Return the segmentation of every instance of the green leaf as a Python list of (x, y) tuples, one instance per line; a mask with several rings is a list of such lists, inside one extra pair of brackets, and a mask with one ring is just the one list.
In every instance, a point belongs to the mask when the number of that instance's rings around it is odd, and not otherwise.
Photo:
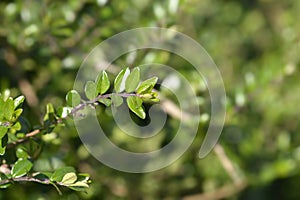
[(14, 107), (15, 109), (23, 103), (25, 99), (26, 98), (22, 95), (23, 96), (20, 96), (14, 99)]
[(51, 181), (55, 181), (58, 182), (62, 181), (62, 180), (65, 175), (65, 174), (73, 172), (75, 172), (75, 169), (72, 167), (64, 167), (60, 168), (56, 170), (55, 171), (50, 178)]
[(114, 106), (119, 107), (123, 102), (123, 98), (117, 95), (113, 94), (112, 93), (111, 98), (112, 102)]
[(136, 89), (139, 83), (140, 79), (140, 69), (136, 67), (137, 68), (134, 68), (132, 72), (129, 75), (126, 80), (125, 84), (125, 88), (126, 92), (131, 93), (129, 92), (134, 92)]
[(121, 70), (117, 76), (116, 77), (114, 81), (114, 88), (117, 93), (119, 93), (125, 90), (125, 82), (130, 73), (130, 70), (128, 68), (124, 68), (126, 69)]
[(17, 131), (21, 130), (21, 128), (22, 128), (20, 123), (18, 122), (16, 122), (11, 128), (10, 126), (10, 130), (14, 129), (12, 130)]
[(153, 77), (151, 78), (146, 80), (141, 83), (138, 87), (136, 91), (139, 94), (145, 94), (151, 92), (153, 88), (157, 82), (158, 78), (157, 77)]
[(142, 101), (139, 97), (135, 96), (129, 96), (127, 99), (127, 104), (130, 110), (134, 113), (139, 117), (143, 119), (145, 119), (146, 115), (146, 114), (142, 106)]
[(107, 74), (104, 70), (100, 72), (96, 79), (97, 91), (98, 93), (103, 94), (108, 90), (110, 86), (110, 82)]
[(108, 107), (112, 104), (112, 101), (110, 99), (104, 98), (105, 99), (102, 98), (97, 101), (103, 104)]
[(13, 114), (14, 120), (17, 120), (19, 118), (23, 111), (24, 110), (20, 108), (16, 110), (15, 110)]
[(76, 105), (80, 104), (81, 100), (81, 98), (79, 94), (76, 90), (72, 90), (68, 92), (66, 96), (66, 101), (67, 105), (72, 107), (73, 106), (78, 106)]
[(54, 113), (54, 109), (53, 104), (49, 103), (46, 105), (46, 113), (48, 114), (52, 113), (50, 114)]
[(0, 111), (4, 113), (4, 119), (9, 120), (11, 120), (12, 117), (14, 112), (14, 102), (12, 98), (10, 96), (6, 101), (4, 107), (3, 106), (3, 111)]
[(2, 139), (4, 137), (8, 130), (8, 127), (0, 126), (0, 139)]
[(78, 182), (71, 184), (68, 186), (79, 187), (83, 187), (88, 188), (89, 187), (87, 183), (79, 181)]
[(33, 165), (30, 161), (25, 159), (25, 161), (23, 158), (22, 160), (18, 160), (14, 165), (11, 172), (13, 178), (17, 178), (23, 176), (29, 172)]
[(57, 113), (56, 113), (58, 117), (63, 118), (65, 118), (71, 113), (72, 109), (71, 107), (61, 107), (57, 108)]
[(16, 154), (17, 158), (22, 159), (27, 159), (29, 156), (25, 148), (20, 147), (16, 150)]
[(62, 179), (61, 183), (63, 183), (65, 185), (69, 185), (74, 183), (77, 179), (77, 177), (75, 173), (74, 172), (70, 172), (70, 173), (65, 174)]
[(88, 81), (85, 86), (85, 94), (88, 99), (91, 100), (95, 99), (97, 95), (97, 88), (96, 84), (92, 81)]
[(89, 181), (90, 175), (85, 173), (81, 173), (77, 174), (77, 179), (78, 177), (77, 181), (86, 182), (87, 183)]

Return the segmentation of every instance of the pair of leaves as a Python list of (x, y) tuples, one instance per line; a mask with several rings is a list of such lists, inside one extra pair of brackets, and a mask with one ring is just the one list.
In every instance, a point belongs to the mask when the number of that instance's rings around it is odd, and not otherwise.
[(88, 81), (85, 86), (85, 93), (86, 97), (90, 100), (92, 100), (96, 98), (98, 94), (104, 94), (109, 89), (110, 85), (110, 82), (107, 74), (103, 69), (98, 75), (95, 81)]
[(131, 73), (130, 74), (130, 70), (127, 68), (123, 69), (117, 76), (114, 82), (114, 88), (117, 93), (123, 92), (124, 90), (128, 93), (134, 92), (138, 85), (140, 81), (140, 69), (136, 67), (136, 69), (135, 67)]
[[(137, 96), (131, 96), (127, 97), (127, 104), (130, 110), (134, 113), (139, 117), (145, 120), (146, 114), (142, 105), (143, 101), (141, 97), (143, 97), (144, 94), (146, 97), (149, 92), (148, 99), (152, 99), (153, 96), (151, 94), (154, 87), (158, 79), (157, 77), (153, 77), (139, 84), (140, 80), (140, 69), (137, 67), (133, 69), (131, 73), (129, 69), (127, 68), (123, 69), (117, 76), (114, 82), (114, 88), (117, 93), (120, 93), (124, 91), (124, 90), (128, 93), (137, 92), (135, 93), (140, 94), (140, 96), (136, 95)], [(119, 105), (123, 103), (122, 98), (118, 97), (111, 97), (113, 98), (116, 105)]]
[(75, 170), (73, 167), (63, 167), (58, 169), (51, 175), (50, 180), (53, 182), (57, 182), (61, 185), (63, 185), (68, 187), (71, 189), (79, 191), (83, 191), (81, 190), (90, 186), (88, 186), (89, 175), (85, 174), (80, 174), (76, 175)]

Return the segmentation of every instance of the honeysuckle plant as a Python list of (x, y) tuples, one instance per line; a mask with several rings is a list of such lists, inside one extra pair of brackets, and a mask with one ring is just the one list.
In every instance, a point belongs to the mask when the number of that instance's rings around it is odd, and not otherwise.
[[(47, 104), (45, 113), (42, 125), (37, 125), (35, 129), (29, 130), (21, 116), (23, 111), (22, 105), (25, 99), (24, 95), (16, 98), (11, 98), (8, 91), (0, 95), (0, 188), (6, 188), (17, 182), (35, 182), (43, 184), (52, 185), (61, 193), (59, 187), (66, 187), (78, 191), (85, 191), (91, 182), (89, 174), (80, 173), (76, 171), (74, 167), (68, 166), (58, 168), (53, 171), (34, 171), (35, 162), (41, 153), (43, 144), (39, 139), (45, 135), (52, 133), (54, 128), (61, 124), (65, 123), (67, 119), (79, 114), (81, 110), (88, 106), (94, 107), (102, 104), (107, 107), (112, 106), (120, 106), (125, 100), (129, 109), (141, 119), (146, 119), (146, 114), (142, 103), (155, 103), (159, 102), (158, 95), (153, 89), (159, 78), (153, 77), (141, 82), (140, 79), (140, 69), (136, 67), (131, 72), (129, 68), (122, 69), (114, 80), (112, 93), (108, 93), (109, 89), (112, 88), (108, 75), (104, 70), (100, 72), (94, 81), (87, 81), (84, 88), (84, 93), (85, 97), (83, 97), (75, 90), (69, 91), (66, 96), (66, 106), (55, 109), (51, 103)], [(13, 150), (14, 156), (7, 155), (7, 149)]]

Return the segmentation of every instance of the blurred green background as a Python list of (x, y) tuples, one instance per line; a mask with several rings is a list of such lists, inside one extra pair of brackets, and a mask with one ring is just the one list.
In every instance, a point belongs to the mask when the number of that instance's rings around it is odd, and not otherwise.
[[(5, 190), (0, 190), (0, 199), (144, 199), (148, 200), (155, 199), (300, 199), (299, 187), (300, 179), (300, 125), (299, 121), (300, 107), (300, 78), (300, 26), (299, 21), (300, 1), (288, 0), (200, 0), (130, 0), (126, 1), (108, 0), (68, 0), (64, 1), (36, 0), (9, 1), (0, 0), (0, 90), (11, 89), (12, 97), (23, 93), (27, 99), (24, 116), (33, 124), (38, 124), (43, 115), (46, 103), (50, 102), (57, 106), (63, 105), (66, 92), (72, 88), (77, 71), (84, 58), (97, 44), (115, 34), (133, 28), (154, 26), (174, 29), (190, 36), (202, 45), (212, 57), (222, 74), (227, 92), (227, 113), (225, 125), (218, 146), (203, 160), (196, 158), (207, 126), (204, 116), (200, 125), (197, 138), (185, 154), (171, 166), (155, 172), (144, 174), (128, 174), (111, 169), (100, 163), (87, 153), (71, 124), (67, 127), (55, 129), (52, 141), (46, 144), (42, 155), (35, 163), (35, 169), (49, 170), (54, 166), (65, 164), (76, 166), (79, 171), (90, 173), (93, 183), (86, 193), (78, 193), (65, 189), (60, 197), (54, 188), (33, 183), (17, 184)], [(201, 86), (193, 68), (187, 65), (177, 66), (169, 52), (155, 52), (140, 53), (132, 64), (129, 59), (120, 58), (117, 64), (138, 65), (150, 54), (155, 62), (172, 66), (188, 76), (198, 95), (200, 109), (209, 116), (209, 95), (205, 87)], [(169, 119), (167, 133), (159, 144), (152, 144), (158, 147), (170, 139), (177, 126), (177, 119)], [(138, 149), (143, 147), (134, 146)]]

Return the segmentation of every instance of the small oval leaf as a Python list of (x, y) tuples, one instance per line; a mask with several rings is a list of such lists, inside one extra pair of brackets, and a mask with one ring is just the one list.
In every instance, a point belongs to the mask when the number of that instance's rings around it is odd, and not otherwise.
[(14, 99), (14, 107), (15, 109), (23, 103), (25, 99), (26, 98), (22, 95), (23, 96), (20, 96)]
[(143, 119), (145, 119), (146, 115), (146, 114), (142, 106), (142, 101), (139, 97), (135, 96), (129, 96), (127, 99), (127, 104), (130, 110), (134, 113), (139, 117)]
[(88, 99), (91, 100), (95, 99), (97, 95), (97, 88), (96, 84), (92, 81), (87, 81), (86, 85), (85, 86), (85, 94)]
[(104, 70), (100, 72), (96, 79), (97, 91), (98, 93), (103, 94), (108, 90), (110, 86), (110, 82), (107, 74)]
[(125, 90), (125, 82), (130, 73), (130, 70), (128, 68), (124, 68), (126, 69), (121, 70), (117, 76), (116, 77), (114, 81), (114, 88), (117, 93), (119, 93)]
[(144, 81), (138, 86), (137, 90), (136, 90), (138, 94), (145, 94), (151, 92), (153, 88), (157, 82), (158, 78), (157, 77), (153, 77)]
[(65, 184), (63, 185), (68, 185), (72, 184), (77, 180), (77, 176), (74, 172), (70, 172), (70, 173), (65, 174), (62, 179), (61, 183)]
[(60, 168), (56, 170), (55, 171), (50, 178), (51, 181), (55, 181), (59, 182), (62, 181), (63, 178), (65, 174), (73, 172), (75, 172), (75, 169), (72, 167), (63, 167), (61, 168)]
[(29, 160), (21, 159), (23, 160), (18, 160), (14, 165), (11, 172), (12, 176), (12, 177), (17, 178), (25, 175), (29, 172), (33, 165), (32, 164)]
[(134, 92), (136, 89), (140, 81), (140, 69), (136, 67), (136, 69), (135, 67), (131, 73), (130, 73), (125, 82), (125, 88), (126, 92), (131, 93), (129, 92)]
[(76, 90), (72, 90), (68, 92), (66, 96), (66, 99), (67, 105), (72, 107), (73, 106), (78, 106), (76, 105), (80, 104), (81, 100), (81, 98), (79, 94)]

